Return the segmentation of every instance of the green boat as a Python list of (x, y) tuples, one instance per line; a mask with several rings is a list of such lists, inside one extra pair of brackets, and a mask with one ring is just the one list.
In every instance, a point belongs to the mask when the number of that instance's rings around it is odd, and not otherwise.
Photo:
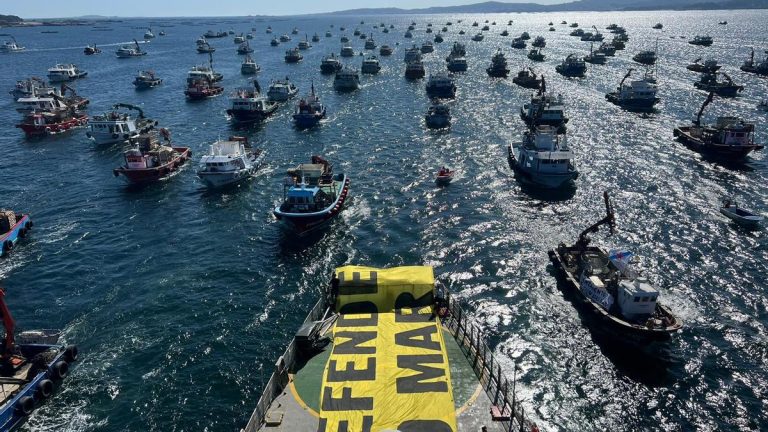
[(336, 269), (331, 281), (280, 358), (243, 432), (272, 431), (340, 432), (345, 431), (457, 432), (470, 431), (538, 431), (536, 424), (528, 417), (515, 393), (515, 383), (505, 377), (498, 361), (483, 340), (480, 330), (470, 322), (457, 300), (453, 299), (443, 285), (435, 281), (432, 268), (427, 266), (410, 266), (381, 269), (351, 265)]

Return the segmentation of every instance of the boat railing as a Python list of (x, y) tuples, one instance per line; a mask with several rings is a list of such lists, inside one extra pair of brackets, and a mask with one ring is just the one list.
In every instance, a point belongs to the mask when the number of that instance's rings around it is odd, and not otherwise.
[(536, 424), (526, 414), (520, 400), (516, 395), (516, 368), (513, 380), (509, 380), (502, 371), (500, 362), (496, 359), (492, 351), (484, 341), (481, 330), (470, 321), (459, 302), (448, 294), (448, 308), (450, 313), (442, 322), (450, 330), (465, 356), (470, 363), (476, 375), (493, 405), (492, 414), (495, 420), (500, 421), (508, 432), (517, 431), (538, 431)]
[[(297, 344), (295, 336), (289, 344), (284, 353), (280, 356), (275, 364), (275, 369), (272, 373), (246, 426), (241, 432), (257, 432), (265, 418), (271, 404), (282, 392), (285, 388), (288, 382), (288, 372), (292, 369), (296, 362), (297, 354)], [(325, 299), (320, 299), (314, 306), (303, 322), (303, 324), (322, 319), (326, 310)]]

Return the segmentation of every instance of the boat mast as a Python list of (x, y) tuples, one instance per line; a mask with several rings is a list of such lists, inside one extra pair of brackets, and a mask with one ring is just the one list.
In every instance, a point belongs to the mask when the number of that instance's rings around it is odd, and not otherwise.
[(619, 90), (621, 90), (622, 87), (627, 78), (629, 78), (631, 75), (634, 69), (632, 68), (630, 68), (621, 81), (619, 86)]
[(710, 92), (707, 98), (703, 104), (698, 112), (696, 119), (695, 121), (694, 119), (694, 125), (699, 126), (700, 124), (700, 119), (702, 115), (704, 110), (712, 101), (714, 96), (714, 92)]
[(610, 235), (614, 234), (615, 230), (615, 220), (613, 208), (607, 191), (603, 193), (606, 211), (606, 216), (583, 231), (579, 236), (576, 246), (583, 250), (586, 248), (590, 241), (588, 234), (593, 233), (597, 233), (602, 225), (608, 224)]

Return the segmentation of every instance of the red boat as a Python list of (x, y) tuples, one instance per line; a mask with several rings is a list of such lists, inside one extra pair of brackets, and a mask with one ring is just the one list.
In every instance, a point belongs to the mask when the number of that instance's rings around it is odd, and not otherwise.
[(189, 79), (187, 88), (185, 91), (185, 95), (191, 100), (200, 100), (220, 95), (224, 90), (223, 86), (214, 85), (211, 81), (202, 79)]
[(130, 182), (136, 184), (144, 184), (154, 182), (168, 177), (182, 166), (192, 156), (189, 147), (177, 147), (172, 145), (169, 132), (165, 129), (161, 129), (159, 133), (163, 138), (163, 143), (158, 138), (158, 133), (154, 130), (139, 136), (136, 140), (138, 146), (124, 153), (126, 165), (112, 170), (115, 176), (123, 175)]
[(441, 186), (449, 184), (453, 178), (454, 172), (449, 169), (443, 166), (439, 171), (435, 179), (436, 184)]
[(23, 130), (27, 137), (41, 137), (58, 134), (69, 131), (73, 129), (87, 125), (88, 117), (86, 114), (71, 111), (64, 113), (56, 113), (45, 111), (33, 111), (27, 115), (21, 123), (14, 126)]

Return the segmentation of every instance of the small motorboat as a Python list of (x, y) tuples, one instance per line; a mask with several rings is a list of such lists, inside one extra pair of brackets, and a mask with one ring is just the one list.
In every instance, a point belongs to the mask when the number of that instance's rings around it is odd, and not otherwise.
[(0, 52), (11, 53), (15, 53), (24, 51), (25, 47), (19, 45), (13, 36), (11, 36), (11, 40), (3, 43), (0, 47)]
[(435, 183), (439, 186), (444, 186), (449, 184), (452, 180), (454, 175), (454, 171), (452, 171), (446, 167), (441, 167), (437, 174), (435, 178)]
[(754, 227), (761, 223), (765, 218), (761, 215), (757, 214), (742, 207), (735, 201), (731, 199), (724, 199), (720, 208), (720, 213), (724, 215), (740, 225), (747, 227)]
[(101, 53), (101, 49), (97, 47), (95, 43), (92, 45), (87, 45), (84, 49), (84, 54), (87, 55), (92, 55), (96, 54)]
[(19, 213), (9, 210), (0, 210), (0, 257), (5, 256), (10, 252), (19, 241), (27, 236), (28, 232), (32, 229), (33, 225), (29, 215)]
[(425, 116), (425, 123), (428, 128), (433, 129), (442, 129), (450, 126), (451, 122), (451, 116), (449, 107), (446, 105), (435, 101), (429, 108), (427, 113)]
[(85, 77), (88, 73), (80, 69), (74, 64), (57, 64), (49, 69), (48, 70), (48, 80), (52, 83), (66, 82)]
[[(136, 140), (136, 147), (124, 152), (125, 165), (113, 170), (115, 177), (122, 175), (132, 184), (147, 184), (168, 178), (182, 166), (192, 155), (189, 147), (174, 146), (170, 138), (170, 132), (164, 128), (153, 130), (145, 134), (140, 135)], [(160, 142), (159, 136), (164, 139)]]
[(144, 39), (146, 40), (150, 40), (155, 38), (155, 36), (151, 29), (152, 28), (148, 28), (144, 35)]
[(149, 70), (140, 71), (134, 80), (133, 84), (137, 90), (142, 90), (151, 89), (163, 83), (163, 79), (157, 77), (154, 71)]
[(250, 146), (246, 137), (233, 136), (226, 140), (220, 140), (211, 145), (208, 154), (202, 156), (200, 163), (201, 168), (197, 172), (198, 177), (210, 188), (218, 188), (236, 184), (251, 178), (262, 164), (266, 153), (261, 149), (255, 149)]
[(291, 39), (291, 37), (286, 34), (280, 35), (279, 42), (289, 42)]
[(277, 38), (272, 38), (270, 42), (270, 45), (273, 46), (277, 46), (281, 43), (280, 42)]
[(117, 58), (126, 58), (139, 57), (143, 56), (147, 54), (147, 52), (142, 50), (137, 40), (134, 39), (134, 46), (128, 45), (124, 45), (117, 49), (116, 54)]

